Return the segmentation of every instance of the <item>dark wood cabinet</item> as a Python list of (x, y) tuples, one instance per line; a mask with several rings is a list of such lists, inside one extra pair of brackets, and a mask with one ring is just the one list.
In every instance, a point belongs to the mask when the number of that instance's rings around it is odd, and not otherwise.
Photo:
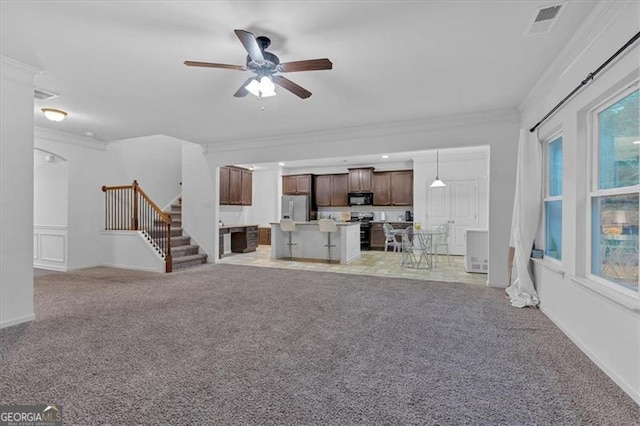
[(383, 223), (372, 223), (370, 230), (370, 249), (384, 249), (384, 244), (386, 239), (384, 234)]
[(233, 166), (220, 166), (220, 194), (219, 201), (220, 205), (252, 205), (252, 184), (253, 172), (249, 170)]
[(413, 204), (413, 173), (410, 169), (405, 171), (396, 171), (390, 172), (391, 176), (391, 204), (395, 206), (409, 206)]
[(357, 169), (349, 169), (348, 192), (372, 192), (372, 186), (373, 168), (359, 168)]
[(258, 245), (258, 226), (244, 226), (242, 227), (232, 228), (228, 229), (231, 234), (231, 251), (235, 253), (245, 253), (255, 251)]
[[(383, 251), (386, 239), (384, 234), (383, 223), (381, 222), (375, 222), (371, 224), (370, 241), (370, 249), (375, 250), (379, 249)], [(412, 223), (404, 222), (387, 222), (395, 229), (403, 229), (407, 227), (412, 226)], [(399, 242), (401, 240), (399, 236), (397, 238)]]
[(348, 206), (348, 174), (336, 174), (334, 175), (317, 175), (315, 178), (315, 188), (314, 190), (316, 205), (320, 207), (337, 206)]
[(391, 206), (391, 175), (387, 172), (379, 172), (373, 174), (373, 204), (377, 206)]
[(402, 170), (400, 171), (379, 172), (373, 173), (373, 183), (374, 205), (379, 206), (408, 206), (413, 205), (413, 170)]
[(228, 205), (230, 202), (230, 192), (229, 194), (230, 186), (229, 182), (230, 176), (230, 171), (229, 167), (221, 166), (220, 169), (220, 180), (219, 184), (220, 192), (219, 201), (220, 205)]
[(312, 174), (305, 174), (303, 175), (290, 175), (282, 177), (283, 181), (283, 195), (311, 195), (312, 183)]
[(317, 175), (315, 181), (315, 195), (316, 205), (319, 207), (324, 207), (331, 206), (332, 190), (332, 179), (331, 175)]
[(229, 205), (242, 205), (242, 170), (235, 168), (229, 168)]
[(252, 205), (252, 179), (253, 175), (252, 171), (248, 170), (242, 170), (241, 189), (241, 205)]
[(331, 175), (331, 206), (348, 206), (348, 174), (339, 174), (337, 175)]
[(259, 245), (271, 245), (271, 228), (265, 228), (267, 227), (263, 228), (258, 228), (259, 238), (258, 236), (258, 241)]

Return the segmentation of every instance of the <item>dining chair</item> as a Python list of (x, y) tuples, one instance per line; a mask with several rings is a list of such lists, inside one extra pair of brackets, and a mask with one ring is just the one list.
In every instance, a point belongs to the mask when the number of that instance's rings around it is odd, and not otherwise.
[(383, 223), (383, 227), (385, 238), (384, 252), (388, 251), (388, 247), (392, 246), (395, 252), (402, 249), (402, 239), (398, 240), (399, 234), (398, 230), (394, 229), (390, 224), (385, 222)]
[(435, 255), (434, 265), (438, 263), (439, 250), (442, 246), (446, 251), (447, 258), (449, 266), (451, 264), (449, 250), (449, 223), (444, 223), (433, 227), (439, 233), (433, 235), (432, 246), (433, 252)]

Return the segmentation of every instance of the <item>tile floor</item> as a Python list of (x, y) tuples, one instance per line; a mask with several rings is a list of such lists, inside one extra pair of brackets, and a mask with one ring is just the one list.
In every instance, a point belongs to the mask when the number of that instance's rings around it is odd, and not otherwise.
[(461, 282), (486, 286), (487, 274), (467, 273), (464, 269), (464, 256), (451, 256), (451, 266), (447, 261), (446, 256), (440, 256), (437, 266), (432, 269), (417, 269), (401, 267), (401, 253), (377, 251), (363, 251), (361, 258), (347, 265), (270, 259), (270, 246), (261, 245), (256, 252), (241, 254), (235, 254), (222, 258), (219, 262), (223, 264), (232, 264), (314, 271), (319, 271), (401, 278), (419, 279), (437, 281)]

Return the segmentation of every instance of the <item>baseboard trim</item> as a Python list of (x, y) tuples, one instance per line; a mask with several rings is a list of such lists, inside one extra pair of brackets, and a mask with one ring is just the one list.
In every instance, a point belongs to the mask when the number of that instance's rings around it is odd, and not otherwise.
[(548, 318), (586, 355), (608, 376), (626, 393), (637, 403), (640, 404), (640, 390), (636, 390), (621, 377), (616, 374), (611, 368), (594, 353), (579, 339), (572, 333), (568, 329), (563, 326), (561, 322), (547, 311), (541, 302), (539, 307), (540, 311)]
[(23, 323), (32, 321), (36, 319), (35, 313), (31, 313), (31, 314), (21, 317), (8, 320), (7, 320), (0, 322), (0, 329), (1, 329), (17, 325)]
[(102, 264), (101, 267), (106, 267), (118, 269), (128, 270), (132, 270), (148, 272), (161, 273), (165, 273), (164, 267), (164, 263), (160, 269), (158, 269), (150, 267), (144, 267), (124, 265), (123, 265)]
[(46, 264), (42, 264), (34, 261), (33, 266), (34, 268), (48, 270), (63, 272), (65, 272), (68, 270), (65, 266), (61, 266)]

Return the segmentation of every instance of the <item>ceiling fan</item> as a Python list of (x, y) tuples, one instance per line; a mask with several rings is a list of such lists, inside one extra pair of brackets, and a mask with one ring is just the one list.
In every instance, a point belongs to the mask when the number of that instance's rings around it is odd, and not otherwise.
[(275, 84), (304, 99), (312, 96), (310, 92), (292, 81), (278, 74), (279, 73), (332, 69), (332, 64), (330, 60), (325, 58), (281, 63), (277, 56), (264, 50), (271, 44), (270, 38), (263, 36), (255, 37), (253, 33), (243, 30), (235, 30), (235, 33), (247, 51), (246, 66), (193, 61), (185, 61), (184, 65), (191, 66), (229, 69), (243, 71), (249, 70), (256, 74), (247, 80), (235, 93), (234, 97), (245, 97), (249, 92), (259, 97), (275, 96)]

